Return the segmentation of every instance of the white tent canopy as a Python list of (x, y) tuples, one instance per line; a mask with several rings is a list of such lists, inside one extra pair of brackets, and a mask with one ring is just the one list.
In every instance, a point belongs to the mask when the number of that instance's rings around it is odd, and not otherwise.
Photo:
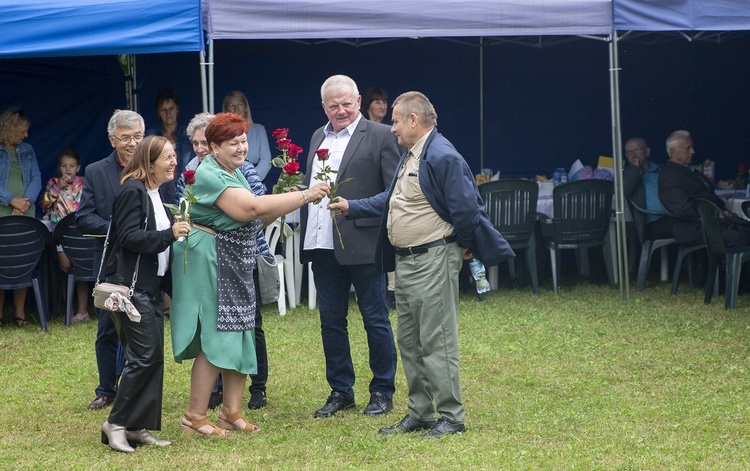
[(612, 30), (612, 0), (526, 0), (522, 2), (515, 0), (476, 0), (460, 2), (445, 0), (417, 1), (387, 0), (354, 2), (343, 0), (257, 0), (250, 2), (241, 2), (222, 0), (203, 0), (204, 26), (210, 39), (277, 39), (434, 37), (609, 34)]

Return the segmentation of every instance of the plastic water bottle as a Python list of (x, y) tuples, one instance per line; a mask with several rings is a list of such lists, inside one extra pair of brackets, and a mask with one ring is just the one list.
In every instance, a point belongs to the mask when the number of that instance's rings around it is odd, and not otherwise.
[(555, 187), (560, 185), (562, 176), (560, 170), (560, 168), (556, 168), (553, 174), (553, 179), (554, 185)]
[(482, 262), (476, 258), (472, 258), (469, 263), (470, 268), (472, 276), (475, 281), (477, 292), (478, 297), (480, 301), (484, 300), (485, 293), (489, 291), (490, 287), (489, 283), (486, 278), (486, 271), (484, 266)]
[(568, 181), (568, 173), (564, 170), (566, 169), (559, 169), (561, 170), (561, 174), (560, 183), (563, 184), (567, 183)]

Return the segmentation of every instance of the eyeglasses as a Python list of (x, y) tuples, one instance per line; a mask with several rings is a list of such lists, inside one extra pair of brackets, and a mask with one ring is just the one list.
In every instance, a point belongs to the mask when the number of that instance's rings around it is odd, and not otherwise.
[(649, 148), (647, 147), (643, 147), (639, 148), (627, 150), (626, 150), (625, 154), (628, 156), (634, 155), (637, 153), (641, 153), (647, 149)]
[(111, 136), (116, 140), (125, 144), (128, 144), (132, 142), (138, 143), (142, 140), (144, 136), (140, 134), (137, 134), (133, 136), (125, 135), (121, 137), (120, 137), (113, 135)]

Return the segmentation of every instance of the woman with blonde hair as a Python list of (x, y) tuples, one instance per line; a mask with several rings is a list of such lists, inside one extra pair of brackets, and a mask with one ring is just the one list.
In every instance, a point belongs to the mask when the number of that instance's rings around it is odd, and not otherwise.
[(114, 201), (109, 231), (104, 272), (107, 281), (130, 287), (134, 279), (135, 285), (130, 301), (140, 317), (117, 311), (110, 313), (125, 353), (126, 361), (108, 420), (102, 426), (102, 443), (119, 452), (130, 453), (134, 451), (129, 442), (147, 445), (169, 446), (170, 442), (154, 438), (149, 430), (160, 430), (164, 366), (163, 293), (170, 293), (170, 247), (177, 238), (186, 236), (191, 228), (188, 222), (174, 222), (164, 206), (158, 190), (161, 185), (174, 179), (177, 160), (173, 146), (163, 136), (148, 136), (138, 144), (135, 154), (123, 171), (120, 191)]
[[(35, 217), (35, 203), (42, 188), (41, 176), (35, 152), (31, 145), (22, 141), (27, 137), (30, 124), (29, 120), (21, 108), (13, 107), (0, 114), (0, 217), (11, 215), (21, 215)], [(14, 323), (20, 327), (28, 325), (24, 308), (27, 288), (14, 289)], [(5, 291), (0, 289), (0, 325), (3, 325), (2, 310), (5, 299)]]
[(252, 164), (259, 175), (261, 180), (264, 180), (271, 168), (271, 154), (268, 135), (263, 125), (253, 121), (249, 103), (244, 93), (240, 91), (235, 90), (226, 95), (223, 102), (223, 112), (228, 113), (234, 113), (240, 115), (248, 124), (247, 136), (248, 146), (246, 161)]

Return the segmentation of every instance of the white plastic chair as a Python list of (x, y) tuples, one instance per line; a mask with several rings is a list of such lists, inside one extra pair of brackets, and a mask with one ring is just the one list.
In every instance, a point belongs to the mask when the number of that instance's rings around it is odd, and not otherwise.
[(295, 285), (296, 303), (301, 304), (302, 281), (304, 270), (307, 269), (308, 273), (308, 307), (311, 311), (316, 308), (316, 292), (312, 269), (310, 263), (301, 264), (301, 253), (303, 245), (301, 238), (301, 226), (298, 224), (293, 231), (294, 243), (293, 242), (294, 252), (294, 275)]
[[(275, 255), (279, 272), (280, 288), (278, 303), (279, 315), (286, 315), (287, 296), (289, 307), (293, 309), (296, 307), (295, 285), (294, 272), (293, 233), (291, 228), (286, 224), (277, 219), (265, 229), (265, 238), (268, 244), (270, 252)], [(275, 254), (277, 245), (279, 242), (282, 226), (285, 239), (283, 254)]]

